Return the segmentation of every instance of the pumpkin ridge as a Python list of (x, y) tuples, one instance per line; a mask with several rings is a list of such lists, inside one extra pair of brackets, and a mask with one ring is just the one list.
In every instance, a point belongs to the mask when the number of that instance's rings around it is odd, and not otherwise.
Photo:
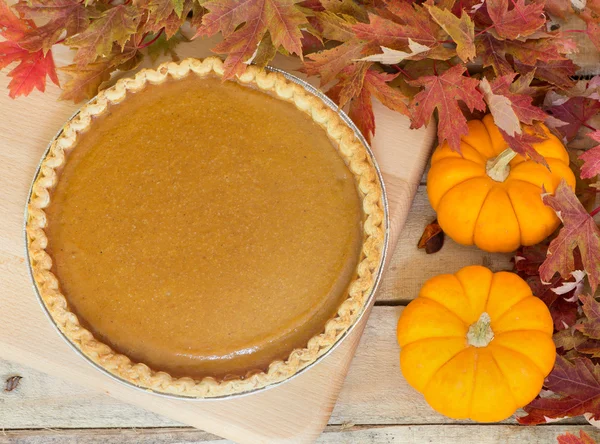
[[(487, 160), (486, 156), (480, 152), (477, 148), (461, 139), (460, 143), (465, 145), (470, 148), (480, 156), (482, 165), (486, 165), (485, 164)], [(444, 157), (434, 160), (432, 155), (431, 158), (431, 166), (440, 162), (450, 157)], [(461, 150), (459, 153), (461, 157), (460, 156), (461, 159), (469, 161), (476, 164), (480, 164), (479, 163), (469, 159), (465, 158)]]
[[(482, 201), (480, 206), (479, 209), (477, 217), (473, 226), (474, 227), (473, 232), (471, 238), (471, 244), (475, 244), (475, 232), (478, 225), (479, 218), (485, 205), (485, 203), (489, 196), (491, 192), (497, 185), (495, 183), (488, 191), (485, 197)], [(486, 300), (486, 308), (487, 306), (487, 302), (489, 298), (489, 294), (488, 292), (488, 297)]]
[[(423, 388), (423, 393), (425, 392), (428, 386), (431, 382), (439, 370), (455, 358), (460, 354), (464, 352), (470, 346), (466, 346), (466, 347), (460, 350), (449, 358), (440, 365), (432, 372), (430, 377), (424, 385)], [(414, 344), (419, 342), (437, 339), (447, 339), (460, 338), (460, 336), (449, 336), (445, 337), (435, 337), (425, 338), (419, 339), (413, 342), (405, 345)]]
[(503, 191), (507, 196), (509, 202), (511, 206), (511, 209), (514, 214), (517, 221), (517, 225), (519, 230), (519, 240), (522, 245), (523, 243), (523, 231), (521, 227), (521, 223), (519, 219), (519, 216), (516, 210), (510, 194), (506, 188), (506, 186), (502, 187)]
[(507, 391), (510, 395), (514, 405), (518, 408), (520, 404), (516, 401), (514, 393), (513, 393), (510, 385), (507, 378), (502, 369), (499, 365), (497, 360), (493, 353), (493, 352), (492, 348), (488, 351), (490, 352), (490, 356), (494, 364), (497, 368), (501, 376), (505, 386), (507, 389)]
[[(461, 181), (453, 185), (444, 192), (444, 194), (438, 199), (438, 203), (437, 207), (439, 207), (440, 204), (448, 192), (452, 190), (454, 188), (467, 182), (471, 180), (481, 178), (485, 176), (483, 175), (479, 175), (481, 176), (473, 176), (467, 179)], [(432, 208), (435, 210), (433, 211), (437, 211), (437, 208)], [(472, 163), (476, 163), (471, 161), (470, 161)]]
[[(528, 356), (522, 352), (506, 346), (504, 345), (499, 344), (495, 343), (492, 349), (493, 351), (493, 348), (503, 348), (512, 352), (518, 354), (523, 357), (528, 361), (533, 364), (534, 367), (539, 371), (542, 376), (543, 377), (547, 376), (543, 370)], [(524, 331), (537, 331), (535, 330), (521, 330)], [(493, 356), (493, 352), (492, 350), (492, 354)]]
[(468, 410), (468, 418), (470, 419), (472, 416), (472, 410), (475, 390), (476, 384), (477, 375), (479, 360), (479, 353), (476, 349), (474, 355), (474, 357), (473, 366), (474, 364), (473, 378), (471, 388), (471, 392), (469, 397)]
[[(526, 300), (531, 297), (536, 297), (532, 295), (519, 300), (514, 304), (508, 307), (502, 312), (498, 315), (497, 315), (495, 320), (492, 320), (492, 323), (496, 323), (501, 321), (504, 316), (515, 306)], [(537, 331), (535, 330), (529, 330), (530, 331)], [(509, 330), (511, 332), (515, 330)], [(523, 331), (527, 331), (527, 330), (523, 330)]]
[[(454, 274), (455, 277), (459, 284), (468, 303), (470, 309), (471, 315), (473, 314), (473, 310), (474, 308), (472, 305), (470, 300), (467, 296), (467, 292), (465, 287), (463, 283), (459, 277)], [(488, 298), (489, 296), (489, 290), (488, 292)], [(469, 324), (468, 329), (470, 326)]]
[[(436, 300), (428, 297), (424, 295), (419, 295), (420, 298), (425, 299), (432, 302), (441, 307), (446, 311), (450, 313), (461, 322), (465, 325), (466, 328), (468, 328), (468, 324), (462, 319), (454, 312), (447, 307), (443, 305), (443, 304)], [(424, 339), (428, 339), (426, 338), (421, 338)], [(449, 337), (453, 337), (455, 336), (451, 336)], [(418, 341), (413, 341), (416, 342)]]
[[(426, 393), (436, 374), (444, 367), (449, 364), (452, 360), (456, 359), (459, 355), (463, 353), (471, 347), (467, 347), (460, 351), (453, 356), (445, 362), (438, 368), (433, 372), (431, 377), (427, 383), (423, 387), (421, 393), (425, 394)], [(471, 394), (471, 400), (469, 404), (469, 418), (470, 416), (470, 411), (472, 402), (472, 398), (474, 390), (474, 384), (476, 369), (476, 361), (475, 363), (475, 370), (473, 376), (473, 382)]]

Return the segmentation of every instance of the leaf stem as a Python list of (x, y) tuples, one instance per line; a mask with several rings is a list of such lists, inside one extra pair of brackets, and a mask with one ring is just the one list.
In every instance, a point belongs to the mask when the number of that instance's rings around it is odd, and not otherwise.
[(163, 33), (164, 32), (164, 28), (160, 28), (162, 29), (149, 41), (140, 45), (138, 48), (138, 50), (143, 49), (151, 45), (158, 40)]
[(581, 33), (586, 34), (586, 32), (585, 30), (581, 30), (574, 29), (570, 30), (562, 30), (562, 33)]
[(392, 67), (405, 76), (407, 79), (412, 81), (415, 80), (414, 78), (403, 69), (397, 65), (392, 65)]
[(600, 206), (596, 208), (589, 213), (591, 217), (593, 217), (599, 213), (600, 213)]
[(580, 123), (585, 127), (593, 131), (597, 131), (598, 130), (585, 122)]
[(494, 27), (494, 25), (490, 25), (490, 26), (478, 32), (474, 37), (477, 37), (485, 33)]

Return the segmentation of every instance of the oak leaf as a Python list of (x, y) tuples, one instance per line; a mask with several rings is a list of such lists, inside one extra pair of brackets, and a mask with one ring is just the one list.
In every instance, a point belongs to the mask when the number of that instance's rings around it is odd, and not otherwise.
[(450, 147), (456, 151), (460, 151), (460, 140), (462, 136), (468, 133), (467, 121), (460, 108), (458, 102), (462, 101), (472, 113), (476, 109), (482, 111), (486, 109), (482, 94), (477, 90), (478, 80), (462, 76), (466, 69), (463, 65), (457, 65), (440, 75), (427, 76), (408, 82), (412, 86), (421, 86), (425, 89), (416, 94), (409, 104), (412, 116), (412, 128), (418, 128), (429, 123), (435, 109), (438, 111), (438, 138), (440, 145), (444, 140), (448, 140)]
[(600, 281), (600, 231), (593, 219), (585, 209), (567, 183), (563, 180), (556, 189), (554, 196), (547, 194), (543, 196), (544, 203), (556, 211), (563, 224), (558, 236), (550, 242), (548, 256), (540, 268), (540, 276), (545, 281), (550, 281), (556, 272), (566, 279), (575, 269), (574, 249), (578, 248), (583, 266), (588, 276), (588, 280), (594, 292)]

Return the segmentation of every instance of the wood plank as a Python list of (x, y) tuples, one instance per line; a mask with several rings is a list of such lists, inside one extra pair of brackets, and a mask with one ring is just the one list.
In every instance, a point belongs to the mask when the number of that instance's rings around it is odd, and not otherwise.
[[(422, 396), (409, 386), (402, 376), (399, 367), (399, 348), (396, 342), (395, 331), (397, 320), (404, 307), (388, 307), (376, 306), (373, 310), (330, 420), (330, 424), (454, 424), (459, 423), (434, 412), (425, 402)], [(22, 366), (0, 360), (0, 377), (4, 378), (17, 374), (24, 376), (18, 388), (10, 393), (0, 392), (0, 428), (9, 429), (48, 428), (156, 427), (180, 425), (175, 422), (144, 410), (102, 395), (89, 388), (82, 388), (77, 385)], [(570, 422), (586, 423), (582, 417)], [(513, 418), (505, 423), (516, 423)]]
[[(557, 442), (557, 437), (567, 432), (578, 435), (581, 429), (594, 439), (600, 440), (600, 430), (591, 426), (575, 426), (553, 425), (530, 427), (499, 425), (485, 426), (446, 425), (440, 426), (422, 425), (398, 426), (328, 426), (315, 443), (320, 444), (356, 443), (367, 444), (417, 444), (421, 443), (462, 444), (466, 442), (476, 442), (480, 444), (551, 444)], [(134, 442), (138, 444), (180, 444), (189, 443), (218, 444), (230, 444), (234, 442), (191, 428), (159, 429), (82, 429), (5, 431), (0, 433), (0, 444), (103, 444), (107, 442), (114, 444), (124, 444)]]
[(417, 249), (417, 243), (426, 225), (434, 220), (436, 216), (427, 199), (426, 186), (420, 185), (412, 207), (392, 257), (387, 271), (380, 285), (377, 301), (382, 302), (406, 303), (416, 297), (420, 288), (426, 280), (438, 274), (445, 273), (454, 273), (464, 266), (473, 265), (485, 265), (494, 271), (507, 270), (512, 268), (510, 261), (512, 254), (487, 253), (473, 246), (467, 247), (457, 244), (446, 236), (444, 246), (439, 252), (429, 255), (423, 250)]
[[(4, 328), (0, 330), (0, 355), (5, 358), (81, 384), (178, 421), (242, 442), (307, 442), (318, 436), (327, 423), (364, 326), (366, 316), (338, 348), (323, 362), (284, 385), (249, 396), (231, 400), (200, 402), (168, 399), (121, 385), (96, 371), (70, 349), (53, 330), (34, 297), (23, 257), (22, 218), (27, 191), (38, 160), (48, 142), (73, 110), (73, 105), (57, 101), (58, 87), (48, 86), (46, 95), (36, 94), (14, 101), (0, 94), (0, 108), (12, 111), (0, 123), (0, 129), (5, 143), (0, 153), (2, 163), (10, 166), (0, 180), (7, 198), (0, 200), (0, 272), (4, 284), (0, 289), (0, 305), (4, 306)], [(408, 118), (375, 103), (374, 110), (378, 120), (379, 130), (372, 147), (379, 157), (383, 174), (388, 178), (389, 191), (391, 244), (403, 225), (419, 183), (434, 137), (434, 126), (416, 131), (401, 131), (409, 126)], [(184, 46), (180, 52), (200, 57), (209, 55), (207, 41), (197, 40)], [(288, 58), (273, 65), (289, 69), (293, 59)], [(6, 86), (9, 78), (0, 74), (0, 89)], [(56, 60), (67, 59), (70, 54), (57, 52)]]

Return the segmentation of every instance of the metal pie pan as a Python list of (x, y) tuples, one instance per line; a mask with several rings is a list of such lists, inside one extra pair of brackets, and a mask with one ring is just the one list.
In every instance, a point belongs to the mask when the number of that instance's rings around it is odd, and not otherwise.
[[(337, 113), (346, 124), (355, 134), (366, 150), (371, 161), (375, 168), (382, 191), (384, 215), (384, 242), (380, 264), (376, 271), (373, 287), (355, 321), (337, 340), (332, 346), (315, 360), (284, 380), (255, 389), (239, 393), (213, 397), (195, 397), (171, 394), (145, 388), (134, 384), (112, 373), (92, 360), (81, 351), (60, 329), (44, 303), (34, 278), (30, 255), (27, 246), (27, 236), (26, 229), (28, 217), (28, 205), (31, 199), (34, 184), (40, 172), (41, 166), (55, 140), (62, 134), (62, 129), (55, 135), (48, 145), (36, 169), (28, 194), (27, 202), (25, 206), (23, 231), (27, 264), (34, 292), (41, 307), (56, 330), (65, 342), (80, 356), (96, 369), (112, 379), (131, 388), (158, 396), (172, 399), (192, 401), (212, 401), (238, 398), (267, 390), (281, 385), (295, 378), (316, 365), (332, 353), (350, 334), (359, 323), (374, 300), (375, 294), (381, 279), (384, 265), (386, 261), (389, 237), (389, 209), (385, 187), (379, 166), (369, 145), (359, 130), (348, 116), (335, 103), (319, 90), (303, 80), (280, 69), (268, 66), (265, 70), (282, 74), (286, 79), (301, 86), (308, 92), (319, 99), (328, 107)], [(63, 127), (77, 116), (80, 111), (76, 111), (67, 121)], [(95, 101), (94, 97), (89, 102)]]

